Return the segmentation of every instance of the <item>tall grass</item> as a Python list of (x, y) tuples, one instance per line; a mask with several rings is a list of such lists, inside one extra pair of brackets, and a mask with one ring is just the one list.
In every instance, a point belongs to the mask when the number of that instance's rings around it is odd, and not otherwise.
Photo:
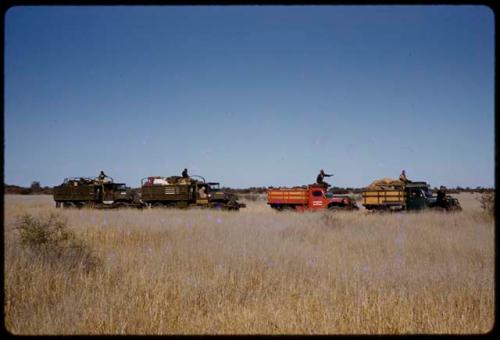
[(329, 334), (480, 333), (489, 331), (494, 321), (494, 221), (483, 212), (475, 198), (461, 195), (459, 199), (464, 209), (462, 213), (449, 214), (433, 212), (401, 214), (370, 214), (363, 211), (331, 215), (320, 213), (276, 213), (259, 200), (246, 202), (249, 206), (238, 213), (207, 210), (148, 210), (140, 211), (56, 210), (66, 220), (65, 227), (103, 262), (94, 271), (68, 270), (63, 266), (48, 266), (46, 262), (36, 261), (20, 244), (21, 237), (16, 227), (17, 218), (26, 213), (41, 221), (48, 212), (56, 211), (50, 196), (33, 197), (6, 196), (5, 223), (5, 325), (13, 334)]

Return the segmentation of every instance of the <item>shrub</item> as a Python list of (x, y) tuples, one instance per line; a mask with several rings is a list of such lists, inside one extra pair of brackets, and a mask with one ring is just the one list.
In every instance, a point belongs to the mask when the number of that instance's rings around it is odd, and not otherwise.
[(339, 228), (343, 225), (341, 221), (335, 213), (331, 211), (326, 211), (321, 214), (321, 220), (326, 227), (331, 228)]
[(51, 212), (47, 217), (35, 217), (29, 214), (25, 214), (17, 218), (17, 224), (16, 228), (19, 233), (21, 246), (36, 256), (41, 260), (52, 265), (63, 265), (71, 269), (75, 269), (80, 268), (87, 272), (91, 271), (101, 264), (100, 259), (92, 253), (91, 249), (83, 242), (77, 238), (72, 231), (68, 229), (66, 222), (61, 217)]
[(490, 191), (488, 192), (483, 192), (479, 198), (478, 199), (481, 205), (481, 208), (490, 215), (494, 217), (495, 203), (495, 193), (494, 191)]
[(245, 194), (244, 196), (242, 195), (244, 198), (250, 201), (251, 201), (255, 202), (259, 200), (260, 198), (259, 194), (251, 193), (249, 194)]

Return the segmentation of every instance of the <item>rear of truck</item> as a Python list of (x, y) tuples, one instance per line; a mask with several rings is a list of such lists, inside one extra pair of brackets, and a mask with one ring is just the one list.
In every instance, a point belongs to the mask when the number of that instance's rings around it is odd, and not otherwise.
[(308, 204), (309, 195), (308, 194), (308, 190), (304, 188), (270, 188), (267, 192), (267, 204), (269, 204), (271, 208), (278, 210), (292, 209), (296, 209), (300, 207), (306, 207)]
[(367, 188), (362, 191), (362, 204), (366, 209), (371, 210), (402, 210), (406, 209), (406, 192), (404, 187), (396, 187), (392, 188)]
[(194, 191), (193, 187), (187, 184), (159, 185), (153, 184), (155, 185), (143, 185), (141, 188), (141, 199), (146, 205), (153, 206), (186, 206), (193, 201)]
[(96, 196), (95, 187), (91, 185), (83, 185), (76, 187), (64, 186), (60, 186), (54, 187), (53, 195), (55, 200), (58, 205), (62, 203), (70, 204), (74, 204), (84, 202), (94, 202), (97, 198)]
[(84, 178), (66, 178), (62, 184), (54, 187), (53, 194), (54, 201), (56, 202), (56, 207), (82, 206), (98, 200), (97, 187), (90, 179)]

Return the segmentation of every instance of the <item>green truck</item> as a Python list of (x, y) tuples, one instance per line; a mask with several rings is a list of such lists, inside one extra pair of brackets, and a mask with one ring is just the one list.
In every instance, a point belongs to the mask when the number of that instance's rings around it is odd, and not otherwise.
[(115, 183), (111, 177), (107, 177), (104, 181), (97, 178), (83, 177), (71, 177), (65, 179), (61, 185), (54, 187), (53, 196), (57, 208), (61, 208), (73, 207), (80, 208), (84, 207), (97, 208), (113, 208), (126, 207), (141, 208), (145, 206), (140, 201), (139, 196), (123, 183)]
[(200, 176), (192, 176), (188, 178), (184, 178), (177, 176), (163, 177), (165, 176), (150, 176), (141, 180), (141, 200), (147, 207), (162, 207), (185, 208), (192, 207), (209, 208), (213, 208), (225, 210), (239, 210), (247, 205), (238, 202), (238, 197), (234, 194), (222, 191), (218, 182), (206, 182), (204, 178)]
[(388, 185), (379, 185), (365, 188), (362, 192), (362, 204), (367, 210), (383, 211), (422, 210), (427, 208), (448, 211), (458, 211), (462, 210), (459, 201), (441, 191), (437, 196), (432, 195), (429, 185), (425, 182), (398, 183), (395, 181)]

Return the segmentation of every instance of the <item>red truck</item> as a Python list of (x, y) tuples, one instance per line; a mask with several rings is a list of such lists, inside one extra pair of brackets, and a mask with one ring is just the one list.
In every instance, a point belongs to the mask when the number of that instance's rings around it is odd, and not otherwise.
[(326, 191), (324, 186), (311, 184), (307, 186), (307, 188), (302, 187), (286, 188), (269, 188), (267, 192), (268, 203), (270, 207), (279, 210), (285, 210), (292, 209), (298, 211), (303, 211), (307, 210), (314, 211), (326, 209), (337, 210), (352, 210), (359, 209), (355, 201), (347, 195), (335, 195), (328, 191)]

